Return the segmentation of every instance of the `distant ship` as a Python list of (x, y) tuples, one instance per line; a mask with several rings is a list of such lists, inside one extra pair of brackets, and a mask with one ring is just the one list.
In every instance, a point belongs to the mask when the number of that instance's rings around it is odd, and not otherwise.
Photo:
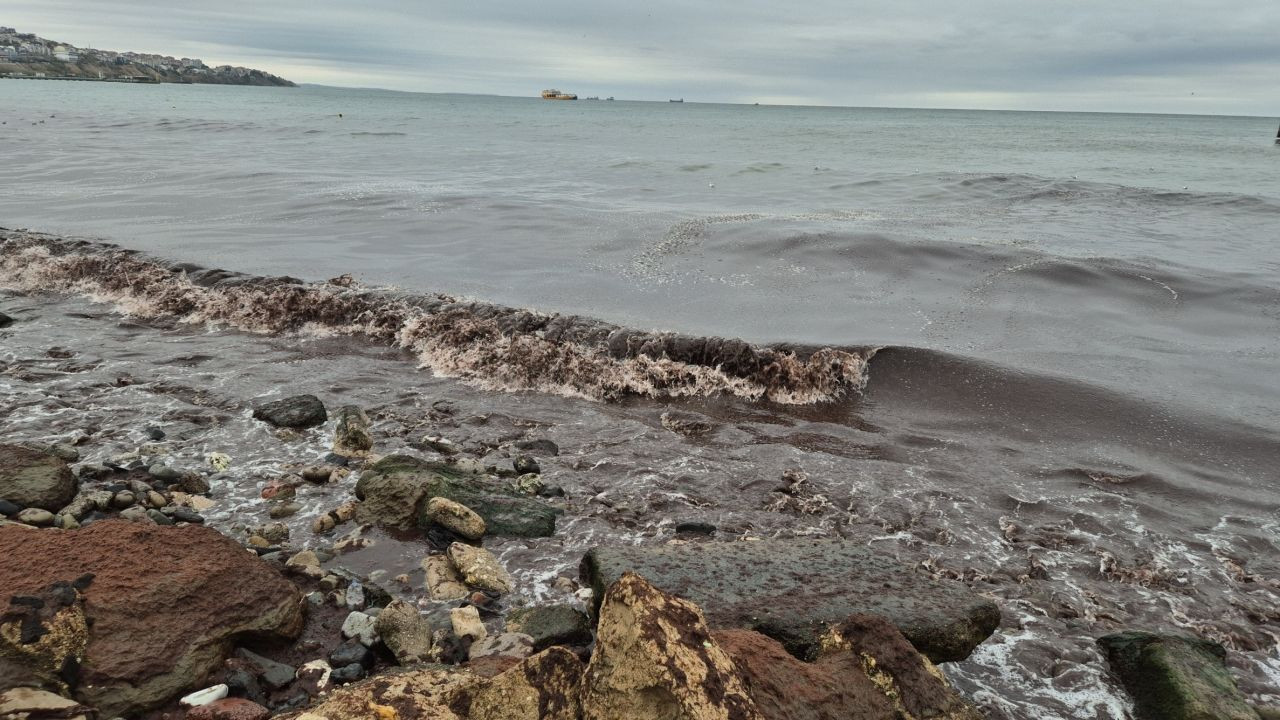
[(576, 94), (563, 92), (555, 89), (542, 90), (541, 96), (543, 99), (558, 100), (576, 100), (578, 99)]
[(684, 99), (682, 98), (680, 99), (670, 99), (669, 102), (674, 103), (683, 103)]

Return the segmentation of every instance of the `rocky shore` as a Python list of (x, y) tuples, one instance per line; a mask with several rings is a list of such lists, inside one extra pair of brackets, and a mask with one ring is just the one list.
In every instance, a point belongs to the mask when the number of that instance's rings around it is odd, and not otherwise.
[[(542, 474), (540, 464), (560, 449), (545, 437), (498, 441), (481, 453), (425, 429), (416, 454), (381, 455), (367, 411), (350, 405), (331, 412), (319, 397), (304, 395), (258, 404), (251, 412), (263, 433), (329, 432), (333, 451), (306, 464), (284, 463), (258, 493), (273, 522), (236, 525), (230, 536), (202, 525), (232, 458), (210, 450), (202, 467), (170, 467), (171, 443), (163, 426), (147, 427), (149, 442), (100, 462), (79, 461), (89, 444), (11, 442), (0, 449), (0, 718), (342, 719), (499, 718), (611, 719), (980, 718), (979, 710), (950, 687), (935, 663), (962, 660), (992, 634), (1002, 620), (996, 604), (956, 581), (939, 580), (842, 539), (713, 541), (697, 526), (661, 545), (595, 547), (582, 556), (580, 578), (558, 577), (553, 602), (511, 604), (517, 582), (487, 545), (500, 538), (552, 538), (569, 509), (565, 491)], [(1129, 632), (1099, 639), (1142, 718), (1259, 718), (1227, 674), (1222, 647), (1205, 640)], [(348, 563), (381, 532), (395, 533), (416, 549), (420, 573), (397, 575)], [(295, 533), (285, 521), (304, 509), (303, 490), (354, 478), (353, 493), (313, 513), (308, 533)], [(449, 403), (435, 404), (439, 426), (449, 427)]]

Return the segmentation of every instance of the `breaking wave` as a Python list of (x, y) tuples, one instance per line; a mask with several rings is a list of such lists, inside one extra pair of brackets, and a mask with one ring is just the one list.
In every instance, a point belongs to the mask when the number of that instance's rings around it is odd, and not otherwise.
[(319, 284), (288, 277), (270, 278), (159, 260), (109, 244), (0, 229), (0, 284), (27, 292), (48, 291), (78, 294), (112, 304), (127, 315), (148, 318), (172, 318), (184, 323), (209, 323), (257, 333), (306, 332), (364, 334), (414, 352), (425, 369), (489, 389), (542, 391), (606, 401), (629, 395), (672, 397), (727, 395), (792, 404), (809, 404), (835, 400), (865, 387), (865, 369), (874, 349), (782, 345), (758, 346), (740, 340), (642, 331), (583, 317), (548, 314), (437, 295), (412, 295), (391, 290), (361, 288), (348, 275)]

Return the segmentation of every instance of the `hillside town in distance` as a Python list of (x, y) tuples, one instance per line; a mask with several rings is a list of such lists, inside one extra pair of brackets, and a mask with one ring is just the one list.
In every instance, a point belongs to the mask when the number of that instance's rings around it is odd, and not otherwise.
[(31, 33), (20, 33), (15, 28), (0, 26), (0, 78), (91, 80), (106, 80), (122, 82), (230, 84), (242, 85), (295, 86), (292, 82), (260, 70), (228, 65), (210, 67), (198, 58), (177, 58), (155, 54), (82, 48), (43, 38)]

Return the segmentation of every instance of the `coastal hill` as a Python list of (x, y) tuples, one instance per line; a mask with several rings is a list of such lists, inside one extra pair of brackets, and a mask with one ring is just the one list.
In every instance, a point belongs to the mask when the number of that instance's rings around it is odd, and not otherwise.
[(88, 48), (78, 48), (68, 44), (42, 38), (30, 33), (20, 33), (13, 28), (0, 26), (0, 77), (69, 78), (142, 82), (219, 84), (294, 87), (293, 82), (260, 70), (227, 65), (208, 67), (202, 60), (132, 52), (121, 52)]

